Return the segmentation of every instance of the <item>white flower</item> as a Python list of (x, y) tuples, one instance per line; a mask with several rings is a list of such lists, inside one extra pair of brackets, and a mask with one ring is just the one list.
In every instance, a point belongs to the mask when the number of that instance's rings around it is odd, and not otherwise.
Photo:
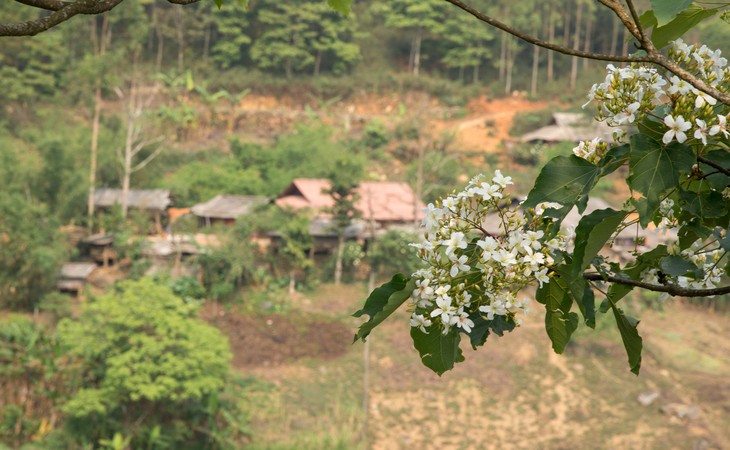
[(639, 102), (634, 102), (629, 105), (625, 109), (614, 116), (613, 121), (614, 125), (623, 125), (627, 123), (633, 123), (635, 119), (635, 114), (640, 107), (641, 106)]
[(663, 135), (663, 143), (668, 144), (676, 137), (677, 142), (681, 143), (685, 142), (687, 138), (685, 132), (691, 128), (691, 123), (685, 121), (682, 115), (677, 116), (676, 120), (672, 115), (667, 115), (664, 120), (665, 125), (670, 129)]
[(712, 137), (720, 132), (722, 132), (725, 137), (726, 138), (730, 137), (730, 134), (727, 129), (727, 120), (726, 116), (718, 115), (718, 124), (711, 127), (708, 134)]
[(492, 180), (495, 183), (499, 185), (503, 188), (504, 188), (508, 185), (514, 184), (512, 182), (512, 178), (508, 176), (506, 177), (503, 176), (500, 170), (496, 170), (495, 175)]
[(462, 328), (465, 332), (470, 333), (475, 324), (470, 318), (469, 320), (468, 314), (462, 311), (458, 315), (454, 317), (453, 321), (456, 326)]
[(697, 90), (696, 91), (697, 96), (695, 102), (695, 108), (699, 108), (703, 106), (705, 102), (712, 106), (713, 106), (718, 102), (715, 98), (701, 91)]
[(446, 197), (448, 198), (444, 199), (442, 203), (444, 207), (445, 208), (451, 211), (455, 211), (458, 205), (458, 202), (456, 198), (452, 197)]
[(540, 216), (542, 216), (545, 210), (550, 209), (559, 209), (563, 207), (563, 205), (559, 203), (553, 202), (544, 202), (537, 204), (535, 207), (535, 215)]
[(452, 261), (453, 264), (450, 271), (450, 275), (452, 278), (457, 276), (460, 271), (466, 272), (470, 270), (470, 266), (466, 264), (468, 258), (466, 255), (462, 255), (457, 259)]
[(413, 295), (425, 299), (429, 299), (434, 297), (434, 289), (430, 285), (430, 279), (416, 280), (416, 288), (413, 292)]
[(463, 232), (453, 232), (448, 240), (442, 242), (447, 246), (446, 251), (447, 256), (453, 255), (454, 251), (458, 248), (459, 249), (464, 249), (468, 246)]
[(451, 303), (453, 298), (446, 296), (442, 296), (444, 297), (439, 297), (436, 301), (437, 307), (431, 312), (430, 316), (435, 317), (440, 316), (443, 325), (449, 324), (451, 320), (451, 316), (456, 313), (456, 308), (453, 307)]
[(700, 119), (696, 119), (695, 121), (698, 127), (695, 131), (694, 136), (696, 139), (700, 139), (704, 145), (707, 145), (707, 141), (708, 129), (707, 125), (705, 121)]
[(683, 79), (680, 79), (678, 76), (674, 75), (669, 78), (672, 84), (668, 90), (669, 94), (674, 95), (676, 94), (685, 95), (692, 91), (692, 86), (688, 82)]
[(426, 328), (431, 326), (432, 322), (430, 319), (426, 318), (422, 315), (413, 313), (410, 319), (410, 323), (411, 327), (420, 329), (423, 333), (428, 334)]
[(547, 268), (543, 268), (543, 269), (539, 271), (534, 273), (535, 278), (538, 282), (539, 283), (539, 287), (542, 287), (544, 283), (549, 283), (549, 278), (547, 274), (548, 269)]

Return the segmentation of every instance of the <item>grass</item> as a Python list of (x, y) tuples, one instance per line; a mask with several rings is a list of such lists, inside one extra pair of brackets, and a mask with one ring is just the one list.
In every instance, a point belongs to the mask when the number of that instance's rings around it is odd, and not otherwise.
[[(268, 381), (248, 396), (253, 435), (252, 449), (449, 448), (524, 448), (562, 449), (567, 448), (691, 448), (703, 438), (722, 447), (730, 441), (729, 423), (722, 397), (703, 396), (702, 417), (694, 422), (678, 421), (660, 413), (658, 407), (669, 402), (694, 404), (701, 389), (728, 385), (723, 375), (729, 372), (721, 356), (729, 344), (717, 336), (728, 336), (730, 325), (705, 312), (672, 303), (663, 311), (642, 310), (639, 314), (645, 349), (642, 373), (638, 378), (629, 372), (621, 340), (610, 315), (600, 316), (596, 331), (581, 326), (564, 355), (553, 355), (537, 306), (524, 327), (501, 338), (491, 337), (477, 353), (464, 347), (466, 361), (440, 378), (424, 368), (409, 341), (406, 311), (399, 311), (371, 335), (369, 430), (366, 443), (360, 433), (364, 413), (362, 409), (363, 345), (355, 344), (344, 357), (326, 362), (310, 359), (256, 374)], [(355, 327), (357, 323), (348, 316), (364, 298), (364, 286), (357, 284), (337, 287), (325, 284), (296, 305), (310, 312), (320, 312)], [(640, 393), (657, 389), (662, 395), (652, 407), (641, 407), (636, 399)], [(717, 348), (707, 349), (708, 338), (718, 342)], [(714, 323), (713, 331), (702, 323)]]

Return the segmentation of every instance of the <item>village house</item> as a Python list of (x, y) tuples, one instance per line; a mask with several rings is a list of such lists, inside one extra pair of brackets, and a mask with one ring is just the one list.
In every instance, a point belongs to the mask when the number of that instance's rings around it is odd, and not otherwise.
[(560, 143), (558, 142), (576, 142), (593, 139), (599, 137), (605, 142), (613, 143), (613, 132), (614, 128), (610, 127), (604, 122), (598, 122), (582, 114), (578, 113), (557, 112), (552, 114), (552, 119), (550, 124), (528, 133), (520, 137), (520, 141), (524, 143), (529, 142)]
[(197, 217), (199, 226), (204, 227), (210, 227), (217, 224), (222, 224), (231, 225), (239, 217), (251, 213), (257, 206), (269, 203), (270, 199), (266, 197), (260, 196), (230, 195), (225, 194), (217, 196), (206, 202), (197, 204), (191, 208), (191, 213)]
[(81, 294), (91, 274), (97, 269), (97, 265), (92, 262), (66, 262), (61, 268), (59, 278), (56, 284), (56, 289), (61, 292), (65, 292), (77, 296)]
[[(137, 210), (149, 214), (154, 221), (154, 229), (156, 233), (161, 234), (163, 230), (163, 219), (166, 214), (167, 209), (172, 203), (170, 191), (161, 189), (155, 189), (151, 190), (130, 190), (128, 193), (128, 206), (130, 210)], [(122, 189), (108, 188), (97, 188), (94, 193), (94, 205), (97, 210), (108, 210), (118, 205), (121, 206), (123, 197), (123, 193)]]
[[(372, 234), (379, 235), (393, 227), (414, 229), (419, 226), (424, 216), (423, 210), (425, 206), (421, 200), (417, 199), (413, 191), (407, 183), (397, 182), (362, 181), (356, 191), (358, 197), (355, 206), (360, 215), (345, 231), (345, 239), (355, 240), (364, 245), (371, 238)], [(327, 253), (336, 249), (338, 237), (329, 210), (334, 204), (332, 197), (326, 192), (330, 187), (330, 182), (325, 179), (310, 179), (300, 178), (295, 180), (273, 201), (279, 208), (297, 210), (309, 210), (313, 215), (309, 228), (314, 241), (313, 253)]]

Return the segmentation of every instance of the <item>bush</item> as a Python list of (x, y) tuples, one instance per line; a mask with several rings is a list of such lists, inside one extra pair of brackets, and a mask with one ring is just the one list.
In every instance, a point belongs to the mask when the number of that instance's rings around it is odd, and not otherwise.
[(550, 108), (536, 111), (526, 111), (516, 113), (513, 120), (513, 124), (509, 131), (509, 135), (512, 136), (518, 137), (544, 126), (548, 125), (552, 119), (553, 109)]
[(116, 290), (86, 305), (78, 321), (64, 320), (59, 325), (59, 335), (68, 352), (82, 361), (79, 389), (62, 408), (67, 417), (67, 433), (79, 444), (97, 444), (103, 439), (129, 439), (131, 448), (211, 448), (223, 444), (219, 438), (221, 418), (231, 413), (224, 411), (221, 401), (227, 382), (231, 356), (227, 341), (219, 331), (198, 319), (196, 306), (188, 304), (174, 294), (172, 290), (149, 279), (119, 283)]

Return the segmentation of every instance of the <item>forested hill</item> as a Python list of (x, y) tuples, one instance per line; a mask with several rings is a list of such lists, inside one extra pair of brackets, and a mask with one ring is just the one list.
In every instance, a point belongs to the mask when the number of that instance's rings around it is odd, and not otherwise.
[[(0, 49), (0, 104), (17, 101), (26, 103), (63, 92), (64, 100), (84, 101), (97, 79), (110, 91), (136, 66), (148, 74), (184, 72), (189, 69), (207, 79), (209, 88), (224, 88), (231, 92), (245, 86), (257, 88), (272, 83), (268, 74), (287, 79), (328, 75), (346, 77), (349, 83), (366, 80), (384, 82), (384, 74), (404, 73), (434, 75), (467, 82), (484, 83), (497, 79), (502, 82), (499, 90), (535, 90), (546, 81), (567, 76), (571, 87), (587, 63), (539, 50), (482, 24), (441, 0), (357, 1), (352, 16), (345, 17), (320, 0), (289, 2), (254, 0), (246, 7), (230, 1), (219, 11), (211, 0), (183, 7), (150, 0), (122, 3), (110, 14), (100, 17), (77, 17), (65, 25), (30, 39), (6, 39)], [(631, 48), (614, 14), (586, 0), (550, 1), (526, 0), (522, 2), (474, 0), (472, 6), (501, 18), (509, 18), (509, 24), (539, 37), (587, 51), (625, 54)], [(4, 22), (27, 20), (37, 14), (34, 8), (26, 8), (14, 2), (1, 2), (0, 17)], [(701, 28), (703, 42), (714, 48), (726, 42), (719, 20)]]

